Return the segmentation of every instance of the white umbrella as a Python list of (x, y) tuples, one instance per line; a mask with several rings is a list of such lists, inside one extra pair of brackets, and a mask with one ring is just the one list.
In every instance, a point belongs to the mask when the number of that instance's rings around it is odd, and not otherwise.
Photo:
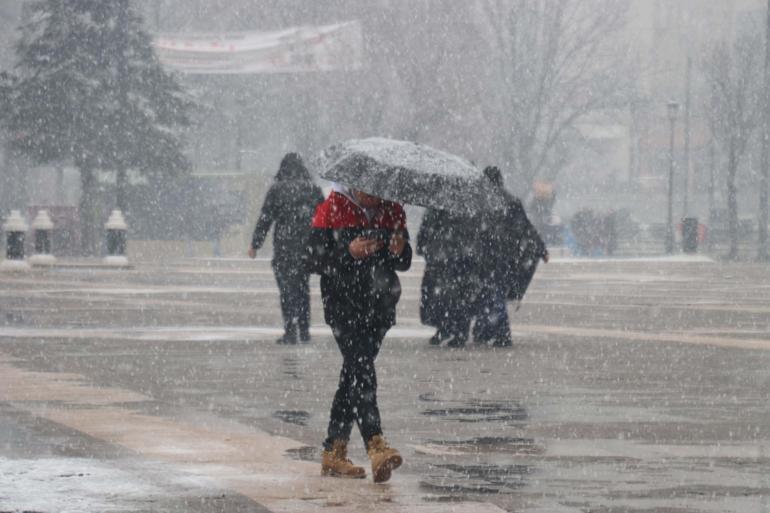
[(382, 138), (366, 138), (346, 141), (329, 147), (311, 163), (321, 177), (388, 200), (455, 212), (461, 214), (473, 214), (483, 209), (499, 210), (505, 207), (502, 197), (477, 168), (463, 158), (418, 143)]

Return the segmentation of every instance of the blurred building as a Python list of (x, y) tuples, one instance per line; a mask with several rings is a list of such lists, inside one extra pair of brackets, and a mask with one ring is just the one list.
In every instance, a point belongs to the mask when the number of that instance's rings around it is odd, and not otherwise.
[[(566, 175), (559, 177), (571, 193), (561, 196), (560, 214), (568, 215), (578, 209), (611, 197), (612, 208), (628, 208), (641, 222), (661, 222), (667, 196), (669, 161), (670, 131), (667, 103), (673, 101), (679, 104), (675, 125), (675, 142), (674, 219), (683, 215), (683, 201), (687, 171), (691, 174), (689, 213), (706, 220), (709, 208), (709, 187), (713, 185), (717, 203), (723, 186), (720, 176), (719, 151), (712, 152), (710, 131), (704, 115), (708, 96), (702, 73), (704, 58), (717, 42), (732, 42), (737, 34), (752, 32), (762, 34), (767, 8), (765, 0), (630, 0), (626, 38), (629, 44), (630, 57), (635, 66), (635, 89), (625, 112), (615, 112), (603, 119), (600, 115), (579, 127), (587, 148), (575, 156)], [(743, 201), (747, 209), (756, 203)], [(715, 184), (711, 183), (713, 165)], [(689, 131), (685, 121), (689, 113)], [(584, 181), (577, 177), (589, 177)]]
[[(737, 33), (761, 30), (764, 23), (766, 6), (764, 0), (732, 0), (728, 2), (699, 0), (634, 0), (628, 29), (636, 47), (636, 57), (640, 67), (638, 97), (632, 106), (630, 130), (632, 151), (630, 177), (641, 187), (656, 190), (667, 186), (670, 132), (666, 104), (671, 101), (678, 102), (679, 108), (675, 125), (675, 157), (678, 172), (681, 176), (688, 170), (696, 176), (697, 189), (703, 191), (709, 165), (711, 136), (704, 113), (707, 96), (702, 70), (704, 59), (718, 41), (731, 42)], [(683, 187), (683, 179), (675, 180), (677, 188)], [(684, 153), (689, 137), (689, 156)]]

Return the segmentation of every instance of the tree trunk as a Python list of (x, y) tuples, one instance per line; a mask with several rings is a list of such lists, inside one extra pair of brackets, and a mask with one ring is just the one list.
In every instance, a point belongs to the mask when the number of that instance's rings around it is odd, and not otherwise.
[(709, 176), (708, 199), (709, 203), (708, 216), (708, 224), (711, 228), (707, 239), (708, 241), (708, 249), (710, 253), (714, 248), (714, 228), (716, 220), (715, 203), (716, 162), (715, 149), (715, 142), (713, 136), (709, 143)]
[(28, 165), (21, 155), (13, 151), (6, 149), (5, 160), (6, 158), (4, 167), (9, 171), (6, 178), (9, 194), (4, 198), (0, 196), (0, 200), (5, 199), (8, 203), (6, 207), (23, 211), (25, 210), (29, 200), (28, 189)]
[(124, 213), (127, 211), (126, 192), (127, 194), (127, 182), (126, 169), (122, 166), (116, 170), (116, 207)]
[(14, 205), (11, 204), (11, 198), (13, 197), (13, 193), (12, 189), (13, 185), (12, 181), (13, 179), (10, 169), (11, 162), (10, 161), (9, 151), (6, 146), (0, 153), (0, 170), (4, 170), (0, 174), (0, 208), (10, 210)]
[(96, 227), (97, 223), (96, 214), (96, 181), (93, 167), (89, 165), (84, 165), (80, 167), (81, 185), (81, 194), (79, 202), (79, 213), (81, 229), (81, 247), (84, 256), (96, 256), (97, 252), (97, 246)]
[[(118, 50), (114, 56), (116, 59), (118, 95), (121, 111), (128, 112), (128, 60), (127, 51), (129, 44), (126, 33), (121, 31), (116, 41)], [(126, 170), (126, 166), (124, 158), (119, 158), (116, 173), (116, 208), (126, 213), (126, 191), (127, 187)], [(121, 26), (127, 26), (130, 9), (128, 0), (117, 0), (118, 7), (117, 14), (117, 23)]]
[(770, 255), (768, 251), (768, 224), (769, 220), (768, 189), (770, 158), (770, 90), (770, 48), (770, 0), (768, 0), (766, 16), (765, 51), (764, 84), (762, 97), (763, 117), (762, 148), (761, 172), (759, 186), (758, 247), (758, 261), (770, 261)]
[(727, 180), (727, 196), (728, 218), (728, 225), (730, 246), (728, 255), (727, 256), (729, 260), (737, 260), (739, 235), (738, 230), (738, 217), (737, 194), (735, 183), (738, 165), (738, 158), (735, 147), (735, 142), (730, 142)]
[(62, 206), (65, 204), (64, 177), (64, 169), (62, 164), (57, 164), (56, 169), (56, 201), (57, 205)]
[(759, 204), (758, 237), (758, 260), (764, 262), (770, 261), (770, 253), (768, 250), (768, 226), (769, 218), (768, 191), (768, 168), (766, 164), (762, 170), (759, 188)]
[(691, 100), (692, 92), (691, 79), (692, 59), (688, 54), (686, 67), (685, 88), (684, 138), (684, 182), (682, 219), (692, 217), (694, 210), (691, 206), (695, 203), (694, 176), (690, 155), (691, 123)]
[(511, 147), (513, 151), (511, 153), (512, 171), (510, 174), (510, 178), (506, 183), (512, 191), (524, 200), (532, 192), (535, 175), (532, 170), (531, 157), (531, 153), (516, 140)]

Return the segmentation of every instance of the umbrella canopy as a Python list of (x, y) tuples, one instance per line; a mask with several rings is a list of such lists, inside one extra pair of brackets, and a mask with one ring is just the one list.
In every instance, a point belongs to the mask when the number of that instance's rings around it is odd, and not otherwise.
[(460, 157), (423, 145), (411, 142), (381, 138), (366, 138), (347, 141), (327, 148), (312, 164), (322, 178), (389, 200), (455, 212), (461, 214), (473, 214), (482, 209), (498, 210), (504, 208), (504, 202), (501, 196), (476, 167)]

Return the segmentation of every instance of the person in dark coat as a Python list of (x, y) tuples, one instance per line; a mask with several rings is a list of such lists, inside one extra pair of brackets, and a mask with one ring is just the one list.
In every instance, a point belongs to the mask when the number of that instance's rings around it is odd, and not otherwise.
[(284, 335), (278, 339), (277, 343), (292, 344), (297, 343), (298, 330), (300, 340), (306, 342), (310, 340), (309, 328), (310, 322), (309, 278), (304, 261), (312, 217), (317, 205), (323, 201), (323, 195), (320, 188), (314, 184), (300, 156), (296, 153), (288, 153), (282, 160), (274, 181), (266, 195), (260, 215), (254, 231), (249, 252), (251, 258), (256, 257), (256, 252), (263, 244), (270, 227), (274, 224), (272, 265), (280, 294), (280, 301), (284, 327)]
[(400, 205), (364, 193), (335, 185), (329, 196), (317, 209), (313, 219), (308, 258), (308, 268), (319, 275), (325, 318), (332, 331), (343, 358), (338, 387), (333, 400), (322, 459), (322, 474), (331, 476), (360, 478), (365, 476), (364, 469), (351, 463), (347, 456), (347, 445), (354, 423), (357, 423), (371, 462), (374, 481), (379, 483), (389, 479), (391, 471), (403, 462), (397, 450), (389, 447), (383, 438), (380, 415), (377, 403), (377, 385), (375, 361), (386, 332), (395, 324), (397, 303), (402, 290), (396, 272), (407, 270), (411, 264), (412, 251), (409, 244), (405, 213)]
[(436, 209), (426, 210), (418, 235), (416, 250), (417, 254), (424, 256), (426, 264), (421, 287), (420, 314), (422, 324), (436, 327), (437, 331), (429, 341), (430, 345), (439, 345), (446, 340), (449, 347), (463, 347), (468, 339), (471, 320), (473, 299), (477, 293), (478, 283), (473, 272), (474, 268), (475, 226), (471, 218)]
[(528, 219), (520, 200), (505, 189), (500, 171), (497, 167), (487, 167), (484, 171), (484, 175), (497, 189), (504, 198), (506, 208), (499, 212), (486, 212), (481, 216), (478, 251), (481, 258), (478, 273), (481, 285), (476, 307), (476, 320), (473, 330), (474, 341), (478, 343), (492, 342), (494, 346), (503, 347), (512, 345), (507, 308), (507, 300), (521, 301), (533, 276), (540, 259), (548, 263), (549, 256), (546, 246), (535, 228)]

